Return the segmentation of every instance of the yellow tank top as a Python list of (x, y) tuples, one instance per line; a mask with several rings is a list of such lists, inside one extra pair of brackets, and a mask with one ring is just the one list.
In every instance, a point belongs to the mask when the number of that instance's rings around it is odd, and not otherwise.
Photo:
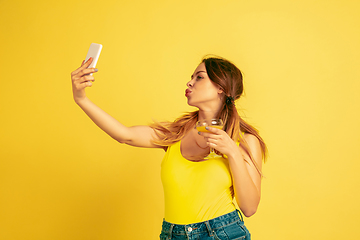
[(231, 212), (236, 209), (233, 203), (233, 196), (232, 179), (227, 160), (223, 158), (212, 159), (200, 162), (193, 162), (186, 159), (182, 156), (180, 148), (181, 140), (168, 148), (161, 165), (161, 179), (163, 184), (165, 201), (165, 220), (171, 223), (178, 224), (187, 224), (205, 221)]

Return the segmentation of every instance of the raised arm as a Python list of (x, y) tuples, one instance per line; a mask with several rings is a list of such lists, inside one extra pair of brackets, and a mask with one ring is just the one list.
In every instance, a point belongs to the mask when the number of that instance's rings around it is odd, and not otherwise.
[(87, 62), (83, 62), (80, 67), (71, 73), (73, 96), (75, 101), (80, 107), (90, 118), (93, 122), (111, 137), (119, 142), (138, 147), (157, 148), (163, 148), (152, 143), (152, 140), (156, 139), (157, 137), (154, 130), (148, 126), (140, 126), (126, 127), (104, 111), (87, 98), (85, 91), (85, 87), (91, 87), (95, 79), (91, 73), (96, 73), (98, 69), (88, 67), (91, 63), (93, 59), (91, 57)]

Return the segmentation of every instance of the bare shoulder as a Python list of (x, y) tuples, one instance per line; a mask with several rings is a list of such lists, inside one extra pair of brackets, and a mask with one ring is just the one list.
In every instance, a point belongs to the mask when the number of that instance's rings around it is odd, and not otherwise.
[(250, 148), (256, 148), (261, 149), (260, 143), (258, 138), (255, 136), (251, 134), (247, 133), (245, 133), (244, 136), (244, 140), (246, 141)]
[(261, 180), (262, 172), (261, 174), (262, 168), (262, 154), (261, 145), (259, 139), (255, 136), (251, 134), (244, 134), (243, 138), (247, 144), (248, 146), (248, 150), (249, 150), (252, 157), (252, 159), (248, 156), (250, 155), (245, 155), (244, 158), (247, 162), (247, 169), (251, 177), (259, 192), (260, 195), (261, 193)]
[(255, 136), (251, 134), (245, 133), (244, 135), (244, 139), (246, 142), (248, 146), (252, 156), (254, 160), (257, 164), (260, 168), (261, 167), (262, 159), (262, 151), (259, 139)]

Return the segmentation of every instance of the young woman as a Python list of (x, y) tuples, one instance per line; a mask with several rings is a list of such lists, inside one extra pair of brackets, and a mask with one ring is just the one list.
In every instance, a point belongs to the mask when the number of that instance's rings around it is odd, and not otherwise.
[[(83, 62), (81, 67), (71, 73), (74, 100), (91, 119), (96, 124), (104, 131), (119, 142), (138, 147), (163, 148), (166, 152), (162, 163), (161, 176), (164, 188), (165, 202), (165, 214), (160, 239), (250, 239), (250, 234), (244, 224), (241, 213), (234, 205), (234, 198), (242, 213), (248, 218), (256, 212), (260, 199), (261, 190), (262, 162), (266, 154), (266, 145), (255, 128), (248, 124), (239, 116), (234, 101), (240, 98), (243, 91), (242, 75), (239, 69), (226, 59), (215, 57), (209, 57), (202, 60), (193, 73), (186, 89), (185, 94), (189, 105), (197, 107), (198, 111), (185, 114), (173, 122), (155, 123), (149, 126), (140, 126), (126, 127), (99, 108), (86, 97), (85, 88), (90, 87), (95, 79), (90, 73), (95, 73), (98, 69), (88, 68), (93, 59)], [(207, 126), (207, 132), (200, 132), (195, 128), (197, 121), (208, 119), (222, 119), (224, 124), (222, 129)], [(223, 157), (204, 160), (209, 153), (211, 147)]]

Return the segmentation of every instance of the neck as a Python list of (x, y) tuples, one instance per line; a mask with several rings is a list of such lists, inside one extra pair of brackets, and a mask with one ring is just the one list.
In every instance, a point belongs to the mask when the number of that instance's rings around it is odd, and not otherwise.
[(206, 111), (199, 109), (199, 111), (198, 120), (211, 119), (215, 119), (217, 116), (217, 111)]
[(199, 110), (198, 120), (210, 119), (214, 119), (217, 118), (218, 115), (223, 106), (223, 105), (220, 98), (215, 101), (209, 102), (196, 106)]
[(199, 111), (198, 120), (210, 119), (214, 119), (217, 118), (218, 114), (222, 107), (222, 105), (220, 103), (215, 106), (207, 107), (199, 107)]

